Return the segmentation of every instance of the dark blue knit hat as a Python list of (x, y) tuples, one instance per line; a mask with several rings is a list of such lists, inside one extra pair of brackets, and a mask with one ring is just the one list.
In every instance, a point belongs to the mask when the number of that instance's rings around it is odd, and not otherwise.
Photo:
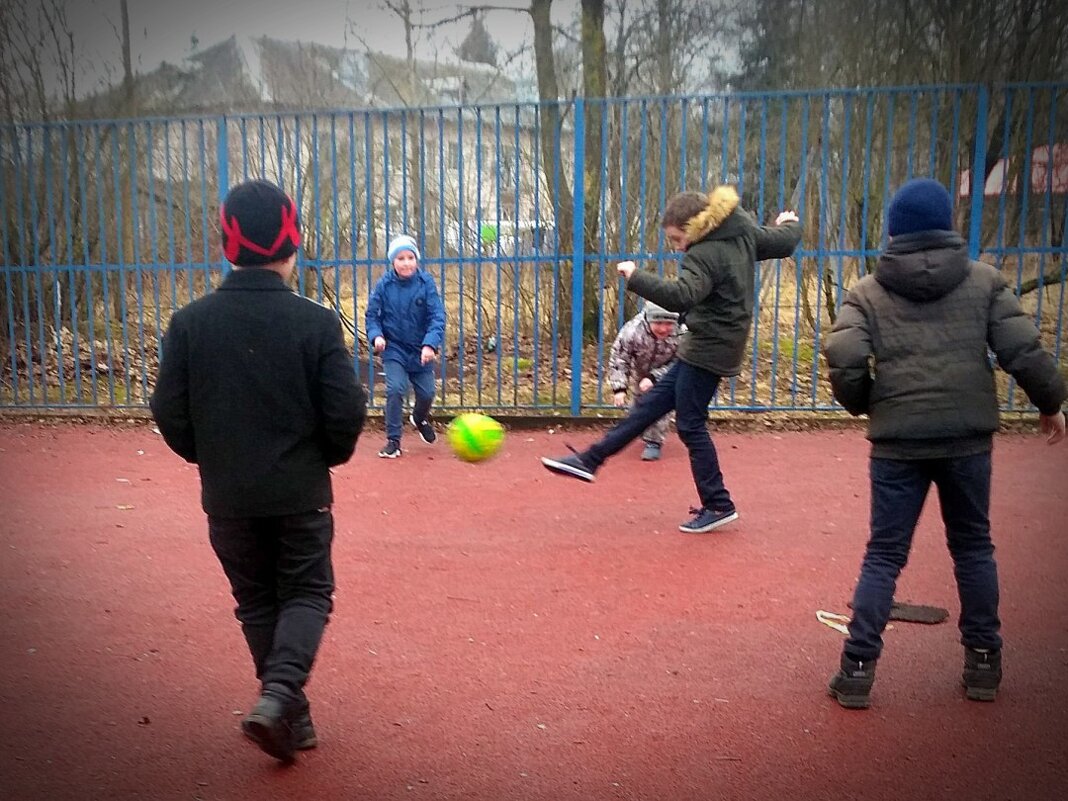
[(953, 230), (952, 211), (952, 203), (948, 192), (942, 184), (930, 178), (918, 178), (906, 182), (895, 194), (890, 202), (888, 216), (888, 232), (891, 237), (927, 230)]

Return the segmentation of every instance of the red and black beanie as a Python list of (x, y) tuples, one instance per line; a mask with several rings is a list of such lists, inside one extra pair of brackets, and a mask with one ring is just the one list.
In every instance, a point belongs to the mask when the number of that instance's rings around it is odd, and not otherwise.
[(220, 211), (223, 250), (227, 260), (236, 266), (245, 267), (259, 266), (284, 260), (297, 251), (300, 244), (299, 218), (296, 208), (289, 196), (273, 183), (265, 180), (253, 180), (236, 185), (228, 192)]

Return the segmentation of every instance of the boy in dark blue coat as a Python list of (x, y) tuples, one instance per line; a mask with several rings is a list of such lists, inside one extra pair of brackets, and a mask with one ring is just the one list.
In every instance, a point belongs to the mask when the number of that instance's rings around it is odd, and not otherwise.
[(402, 409), (410, 385), (414, 389), (415, 401), (409, 420), (427, 444), (435, 443), (436, 435), (429, 415), (435, 391), (435, 374), (433, 365), (437, 361), (444, 338), (445, 310), (433, 278), (419, 267), (420, 252), (414, 238), (401, 234), (390, 242), (387, 254), (391, 267), (376, 284), (369, 299), (365, 319), (366, 335), (375, 353), (382, 354), (386, 383), (385, 418), (387, 441), (377, 456), (385, 458), (395, 458), (401, 455)]

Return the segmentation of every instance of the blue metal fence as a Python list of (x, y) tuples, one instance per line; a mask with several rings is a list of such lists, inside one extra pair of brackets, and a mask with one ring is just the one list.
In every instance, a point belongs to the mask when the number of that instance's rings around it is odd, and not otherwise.
[[(362, 338), (364, 308), (373, 283), (385, 268), (385, 244), (400, 231), (415, 235), (446, 302), (449, 322), (440, 370), (440, 405), (446, 409), (481, 408), (499, 413), (560, 412), (579, 414), (610, 407), (603, 375), (614, 334), (639, 307), (615, 275), (614, 262), (631, 257), (660, 272), (672, 270), (677, 256), (667, 251), (657, 217), (665, 200), (677, 191), (733, 183), (759, 220), (770, 222), (781, 208), (797, 209), (806, 230), (796, 258), (759, 264), (750, 355), (744, 372), (722, 388), (713, 405), (722, 410), (833, 410), (819, 349), (850, 285), (869, 270), (887, 239), (883, 223), (892, 189), (911, 176), (932, 175), (953, 189), (957, 221), (975, 256), (999, 265), (1063, 364), (1068, 211), (1067, 83), (999, 85), (931, 86), (584, 100), (570, 102), (73, 122), (0, 126), (0, 208), (3, 279), (0, 293), (0, 408), (143, 407), (152, 389), (162, 333), (173, 310), (217, 286), (227, 269), (218, 242), (217, 205), (231, 182), (265, 176), (292, 192), (301, 210), (305, 240), (299, 259), (297, 290), (340, 311), (355, 349), (354, 366), (381, 405), (380, 371)], [(1026, 408), (1027, 400), (1005, 379), (1003, 407)]]

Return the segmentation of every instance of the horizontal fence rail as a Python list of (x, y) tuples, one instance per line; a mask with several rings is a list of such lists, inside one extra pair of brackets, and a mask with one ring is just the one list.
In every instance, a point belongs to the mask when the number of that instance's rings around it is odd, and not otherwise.
[[(792, 258), (758, 263), (750, 347), (742, 374), (721, 386), (712, 407), (732, 411), (841, 411), (831, 397), (820, 349), (851, 285), (872, 269), (887, 239), (884, 222), (893, 189), (912, 176), (933, 176), (952, 189), (956, 223), (974, 256), (998, 266), (1063, 366), (1068, 204), (1068, 84), (930, 86), (585, 100), (562, 102), (0, 125), (0, 252), (0, 409), (144, 408), (152, 391), (163, 333), (174, 310), (217, 287), (229, 268), (221, 256), (217, 208), (229, 185), (257, 176), (285, 187), (300, 207), (304, 241), (298, 260), (296, 291), (339, 311), (354, 353), (353, 368), (371, 390), (373, 407), (384, 405), (383, 372), (364, 339), (363, 320), (370, 288), (386, 268), (385, 244), (399, 232), (414, 235), (446, 304), (448, 323), (439, 371), (439, 408), (479, 408), (505, 414), (594, 413), (613, 408), (605, 372), (613, 337), (642, 302), (625, 290), (613, 267), (623, 258), (668, 275), (678, 262), (659, 229), (659, 212), (672, 193), (730, 183), (759, 221), (769, 225), (783, 208), (797, 210), (804, 227), (803, 242)], [(1002, 408), (1031, 410), (1026, 397), (1002, 376)]]

